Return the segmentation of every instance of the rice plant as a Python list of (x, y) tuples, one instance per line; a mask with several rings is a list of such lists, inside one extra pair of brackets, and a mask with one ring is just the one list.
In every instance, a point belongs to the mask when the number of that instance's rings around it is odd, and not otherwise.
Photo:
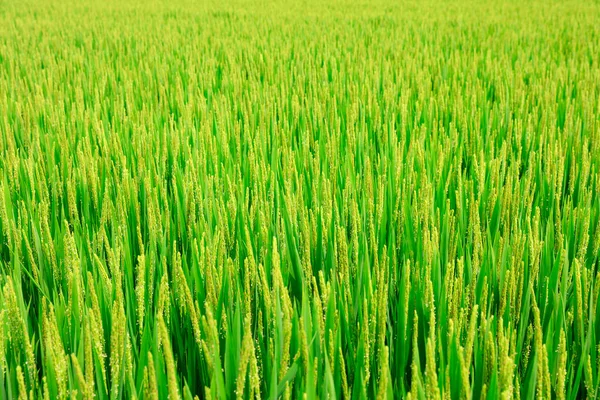
[(339, 0), (109, 1), (0, 1), (0, 399), (329, 399), (468, 399), (597, 398), (600, 394), (600, 105), (600, 3), (577, 0), (565, 2), (474, 0), (412, 2)]

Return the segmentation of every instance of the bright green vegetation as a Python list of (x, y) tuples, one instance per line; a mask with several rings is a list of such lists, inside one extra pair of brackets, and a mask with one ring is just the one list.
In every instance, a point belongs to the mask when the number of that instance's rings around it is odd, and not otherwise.
[(454, 398), (593, 398), (600, 395), (600, 100), (600, 4), (591, 2), (400, 3), (391, 0), (372, 4), (343, 1), (241, 2), (228, 4), (183, 2), (0, 2), (0, 399), (236, 398)]

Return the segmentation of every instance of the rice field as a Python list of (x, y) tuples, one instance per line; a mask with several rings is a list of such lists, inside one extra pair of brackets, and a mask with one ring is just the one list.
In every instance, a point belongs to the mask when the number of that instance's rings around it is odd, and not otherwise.
[(0, 0), (0, 399), (395, 399), (595, 399), (600, 393), (600, 3), (596, 1), (361, 1), (355, 0), (111, 1)]

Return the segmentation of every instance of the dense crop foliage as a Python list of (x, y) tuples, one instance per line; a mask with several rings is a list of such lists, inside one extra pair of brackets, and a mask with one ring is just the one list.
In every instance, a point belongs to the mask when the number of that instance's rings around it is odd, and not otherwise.
[(204, 3), (178, 2), (14, 2), (0, 1), (0, 398), (171, 398), (395, 398), (593, 398), (600, 395), (600, 268), (600, 4), (587, 2), (403, 3), (384, 1), (372, 4), (343, 1)]

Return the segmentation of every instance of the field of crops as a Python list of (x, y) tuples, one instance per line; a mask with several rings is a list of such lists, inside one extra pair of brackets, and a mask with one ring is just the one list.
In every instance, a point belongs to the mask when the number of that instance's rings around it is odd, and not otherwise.
[(430, 1), (423, 2), (328, 0), (269, 1), (32, 1), (0, 0), (0, 399), (276, 399), (362, 399), (597, 398), (600, 391), (600, 2)]

